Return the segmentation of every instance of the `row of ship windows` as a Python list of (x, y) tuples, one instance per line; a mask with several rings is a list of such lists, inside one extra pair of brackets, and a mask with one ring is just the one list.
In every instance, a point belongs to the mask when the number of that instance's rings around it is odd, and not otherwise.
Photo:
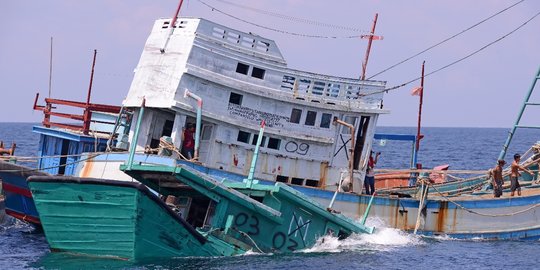
[[(306, 116), (304, 124), (307, 126), (314, 126), (316, 121), (317, 116), (317, 112), (315, 111), (309, 111), (308, 109)], [(320, 121), (319, 126), (323, 128), (329, 128), (332, 120), (332, 114), (326, 113), (322, 113), (322, 115)], [(302, 110), (300, 109), (293, 108), (291, 114), (290, 118), (290, 122), (293, 123), (299, 124), (302, 116)]]
[[(308, 110), (305, 119), (304, 124), (307, 126), (315, 126), (316, 121), (317, 117), (317, 112)], [(289, 122), (292, 123), (299, 124), (301, 120), (303, 111), (301, 109), (293, 108), (291, 114)], [(319, 125), (322, 128), (329, 128), (332, 121), (332, 114), (326, 113), (322, 113)], [(229, 99), (229, 103), (230, 103), (242, 106), (243, 95), (232, 92), (231, 91)]]
[[(265, 70), (257, 67), (253, 66), (251, 70), (251, 77), (257, 78), (263, 80), (265, 75)], [(239, 62), (237, 65), (236, 72), (244, 75), (248, 75), (250, 68), (250, 66)]]
[[(256, 145), (258, 138), (259, 134), (252, 134), (248, 132), (242, 131), (240, 130), (237, 137), (237, 141), (240, 142), (248, 144)], [(280, 150), (281, 140), (282, 139), (272, 138), (273, 137), (267, 138), (267, 136), (263, 136), (262, 138), (260, 147), (265, 147), (271, 149)], [(266, 144), (267, 140), (268, 138), (268, 144)]]
[(319, 185), (319, 181), (317, 180), (310, 179), (306, 179), (291, 177), (281, 175), (277, 175), (276, 178), (276, 182), (280, 182), (295, 185), (305, 186), (318, 187)]

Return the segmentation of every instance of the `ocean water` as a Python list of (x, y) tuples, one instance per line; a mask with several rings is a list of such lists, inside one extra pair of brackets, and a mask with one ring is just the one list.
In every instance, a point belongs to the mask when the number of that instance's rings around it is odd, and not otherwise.
[[(117, 260), (77, 256), (50, 252), (44, 234), (33, 232), (30, 226), (21, 222), (12, 220), (0, 224), (0, 269), (316, 269), (501, 269), (505, 268), (518, 269), (538, 269), (540, 261), (540, 243), (536, 241), (490, 241), (479, 239), (465, 241), (439, 237), (431, 238), (409, 234), (395, 229), (387, 228), (377, 218), (370, 218), (367, 222), (379, 228), (374, 235), (357, 235), (341, 241), (327, 237), (311, 249), (289, 254), (253, 254), (224, 258), (181, 258), (137, 263)], [(473, 169), (482, 170), (493, 167), (508, 133), (508, 129), (492, 128), (423, 128), (422, 133), (426, 136), (421, 145), (419, 160), (426, 169), (443, 164), (449, 164), (451, 169)], [(35, 156), (39, 137), (31, 132), (32, 124), (23, 123), (0, 123), (0, 139), (8, 146), (14, 140), (17, 144), (16, 156)], [(383, 152), (377, 165), (381, 168), (408, 168), (411, 143), (388, 141), (382, 147), (379, 141), (374, 143), (374, 150)], [(540, 130), (518, 129), (506, 159), (508, 162), (514, 153), (524, 153), (535, 142), (540, 140)], [(413, 134), (417, 131), (411, 127), (380, 127), (376, 132), (387, 133)]]

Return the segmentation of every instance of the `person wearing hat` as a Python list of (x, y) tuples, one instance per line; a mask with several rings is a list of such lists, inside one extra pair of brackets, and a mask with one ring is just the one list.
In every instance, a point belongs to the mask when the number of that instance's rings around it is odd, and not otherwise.
[(503, 171), (503, 166), (507, 163), (503, 160), (498, 160), (497, 162), (497, 166), (493, 169), (490, 172), (490, 176), (492, 177), (492, 181), (494, 197), (497, 198), (502, 196), (503, 192), (503, 186), (504, 182), (502, 173)]

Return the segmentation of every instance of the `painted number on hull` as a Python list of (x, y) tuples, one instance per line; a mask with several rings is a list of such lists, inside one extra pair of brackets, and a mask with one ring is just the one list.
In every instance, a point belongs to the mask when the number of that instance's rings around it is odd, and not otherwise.
[(259, 221), (257, 217), (253, 215), (249, 216), (245, 213), (241, 213), (236, 216), (235, 223), (236, 226), (240, 227), (246, 224), (250, 227), (250, 230), (246, 232), (250, 235), (258, 235), (260, 231), (258, 225), (259, 227)]

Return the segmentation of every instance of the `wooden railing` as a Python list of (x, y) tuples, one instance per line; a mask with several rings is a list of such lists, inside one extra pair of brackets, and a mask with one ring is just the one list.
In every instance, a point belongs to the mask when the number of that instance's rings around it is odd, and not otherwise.
[[(44, 112), (44, 119), (41, 123), (46, 127), (56, 127), (79, 131), (86, 135), (89, 133), (92, 116), (93, 111), (94, 112), (115, 113), (116, 114), (120, 113), (121, 107), (111, 105), (97, 104), (65, 100), (59, 99), (45, 98), (45, 105), (37, 105), (39, 94), (37, 92), (33, 108)], [(82, 114), (71, 114), (58, 112), (54, 112), (53, 109), (58, 109), (53, 105), (59, 105), (80, 108), (84, 109)], [(81, 125), (56, 122), (51, 121), (51, 116), (74, 120), (82, 121)]]

